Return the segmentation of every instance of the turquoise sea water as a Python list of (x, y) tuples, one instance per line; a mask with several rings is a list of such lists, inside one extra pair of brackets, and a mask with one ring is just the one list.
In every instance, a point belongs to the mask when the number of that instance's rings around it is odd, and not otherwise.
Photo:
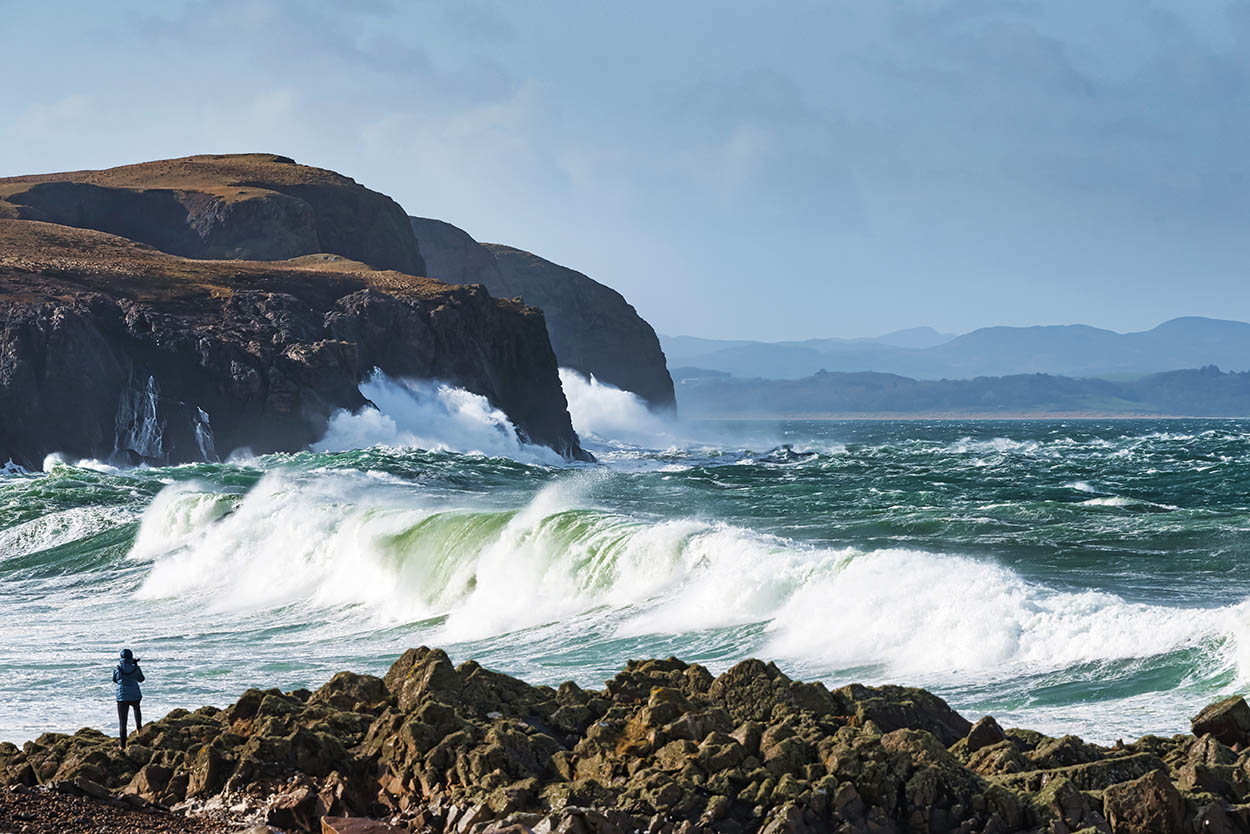
[(0, 683), (0, 740), (21, 740), (49, 730), (112, 726), (110, 671), (117, 649), (129, 645), (144, 659), (146, 713), (230, 702), (247, 686), (314, 686), (342, 668), (381, 673), (403, 648), (425, 643), (540, 683), (569, 679), (597, 686), (628, 658), (676, 655), (720, 670), (749, 655), (774, 659), (791, 675), (830, 682), (897, 682), (930, 687), (971, 718), (990, 712), (1011, 724), (1105, 741), (1187, 729), (1187, 718), (1217, 695), (1245, 689), (1250, 672), (1250, 423), (1233, 421), (792, 422), (640, 426), (626, 442), (578, 424), (601, 464), (567, 466), (541, 454), (487, 455), (399, 448), (312, 452), (163, 468), (123, 469), (50, 460), (42, 473), (0, 475), (0, 636), (8, 656)]

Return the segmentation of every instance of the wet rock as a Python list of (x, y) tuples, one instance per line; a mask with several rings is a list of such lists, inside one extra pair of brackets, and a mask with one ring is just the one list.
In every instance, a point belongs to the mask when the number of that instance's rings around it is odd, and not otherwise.
[(1203, 709), (1192, 720), (1191, 725), (1194, 736), (1200, 736), (1209, 734), (1225, 745), (1235, 747), (1245, 745), (1250, 736), (1250, 707), (1242, 697), (1235, 696), (1211, 704)]
[(1038, 744), (1036, 748), (1027, 754), (1027, 758), (1039, 769), (1050, 769), (1066, 767), (1098, 761), (1106, 755), (1106, 750), (1086, 743), (1076, 736), (1069, 735), (1056, 739), (1047, 739)]
[(1006, 735), (992, 716), (985, 716), (974, 724), (966, 737), (967, 749), (969, 753), (974, 753), (984, 748), (1006, 740)]
[(320, 819), (320, 831), (324, 834), (407, 834), (406, 830), (375, 820), (357, 817), (326, 817)]
[(1067, 778), (1057, 777), (1050, 780), (1040, 792), (1030, 798), (1032, 820), (1039, 825), (1051, 824), (1051, 828), (1073, 832), (1087, 830), (1101, 834), (1111, 834), (1111, 830), (1101, 811), (1101, 803), (1094, 797), (1081, 791)]
[[(845, 687), (837, 692), (795, 683), (769, 663), (747, 662), (714, 679), (700, 667), (674, 659), (631, 662), (599, 692), (574, 686), (536, 687), (469, 662), (454, 666), (445, 652), (421, 647), (405, 653), (383, 679), (342, 673), (314, 692), (250, 690), (226, 710), (176, 710), (144, 727), (125, 756), (101, 733), (48, 734), (21, 747), (0, 745), (0, 776), (9, 781), (83, 778), (137, 802), (254, 809), (282, 830), (316, 832), (322, 818), (388, 818), (411, 829), (441, 834), (485, 834), (489, 831), (684, 834), (758, 834), (762, 831), (911, 832), (1108, 832), (1145, 830), (1177, 815), (1187, 832), (1249, 827), (1250, 753), (1239, 754), (1212, 735), (1145, 739), (1110, 748), (1013, 729), (1005, 732), (985, 718), (947, 745), (962, 719), (933, 695), (900, 687)], [(584, 710), (593, 721), (558, 722), (562, 710)]]
[(148, 764), (141, 768), (126, 787), (124, 792), (140, 796), (149, 801), (155, 802), (163, 793), (168, 785), (173, 772), (171, 769), (157, 764)]
[(1001, 784), (1012, 789), (1032, 793), (1040, 791), (1049, 780), (1058, 777), (1068, 778), (1081, 790), (1095, 791), (1102, 790), (1119, 783), (1131, 781), (1163, 767), (1163, 762), (1153, 754), (1144, 753), (1112, 758), (1069, 767), (1028, 771), (1005, 776), (997, 780)]
[(857, 720), (862, 725), (872, 722), (886, 732), (902, 728), (923, 729), (931, 733), (945, 746), (949, 746), (968, 735), (973, 725), (952, 709), (939, 697), (920, 689), (896, 686), (874, 687), (852, 684), (836, 691), (834, 695), (850, 705)]
[(297, 784), (276, 795), (272, 800), (264, 818), (268, 824), (281, 828), (313, 831), (316, 823), (315, 816), (317, 801), (317, 795), (309, 784)]
[(371, 675), (360, 675), (350, 672), (340, 672), (308, 697), (307, 704), (324, 704), (341, 711), (375, 713), (385, 708), (389, 699), (387, 689), (382, 679)]
[(1184, 801), (1164, 770), (1155, 770), (1133, 781), (1110, 786), (1103, 793), (1104, 812), (1114, 834), (1180, 834), (1184, 829)]

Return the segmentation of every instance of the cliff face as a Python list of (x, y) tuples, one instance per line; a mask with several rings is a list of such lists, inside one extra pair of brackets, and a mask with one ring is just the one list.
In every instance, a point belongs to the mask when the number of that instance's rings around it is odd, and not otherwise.
[(455, 287), (393, 271), (379, 271), (331, 254), (278, 262), (187, 260), (110, 234), (27, 220), (0, 220), (0, 459), (36, 468), (48, 452), (61, 451), (73, 456), (172, 462), (209, 459), (243, 446), (258, 452), (299, 449), (319, 438), (332, 411), (365, 405), (356, 386), (374, 366), (391, 375), (445, 380), (485, 396), (506, 412), (527, 438), (571, 457), (585, 457), (571, 425), (541, 313), (517, 303), (494, 300), (478, 287)]
[(331, 171), (295, 164), (290, 158), (264, 154), (199, 156), (130, 165), (106, 170), (34, 175), (0, 179), (0, 217), (35, 220), (106, 232), (151, 245), (168, 253), (193, 258), (275, 260), (322, 252), (334, 253), (380, 268), (424, 276), (425, 266), (403, 210), (392, 200)]
[(496, 244), (479, 244), (463, 231), (439, 220), (410, 218), (431, 277), (459, 283), (481, 283), (497, 298), (521, 297), (526, 303), (544, 310), (551, 342), (559, 363), (641, 396), (654, 408), (675, 409), (674, 388), (659, 341), (653, 329), (619, 293), (574, 270), (553, 263), (523, 250)]

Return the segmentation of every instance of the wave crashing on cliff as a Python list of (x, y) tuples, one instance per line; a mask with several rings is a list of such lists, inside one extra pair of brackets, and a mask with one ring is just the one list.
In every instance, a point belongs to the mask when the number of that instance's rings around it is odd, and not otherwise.
[(360, 387), (360, 392), (371, 404), (355, 412), (340, 409), (331, 418), (324, 437), (312, 447), (314, 451), (343, 451), (377, 446), (459, 452), (558, 462), (560, 457), (545, 447), (522, 443), (514, 425), (505, 413), (492, 405), (487, 398), (458, 387), (434, 381), (394, 379), (376, 369)]
[(627, 444), (647, 448), (664, 448), (680, 442), (680, 436), (675, 422), (651, 410), (643, 400), (635, 394), (568, 368), (560, 368), (559, 375), (574, 428), (583, 439), (609, 445)]

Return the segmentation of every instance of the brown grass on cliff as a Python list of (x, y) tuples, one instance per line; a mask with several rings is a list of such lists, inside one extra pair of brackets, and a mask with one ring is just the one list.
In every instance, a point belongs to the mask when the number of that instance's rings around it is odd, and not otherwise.
[(42, 298), (61, 298), (80, 291), (95, 291), (139, 301), (164, 301), (226, 295), (238, 289), (259, 289), (275, 292), (305, 292), (313, 282), (341, 294), (366, 287), (431, 300), (446, 296), (457, 288), (436, 280), (373, 268), (337, 255), (315, 254), (283, 261), (198, 260), (170, 255), (146, 245), (105, 233), (41, 222), (0, 218), (0, 300), (38, 301)]
[(0, 198), (27, 190), (31, 185), (49, 182), (75, 182), (107, 187), (138, 190), (161, 189), (212, 194), (228, 201), (248, 199), (271, 192), (267, 185), (285, 186), (296, 185), (357, 185), (353, 179), (325, 169), (296, 164), (290, 158), (272, 154), (230, 154), (226, 155), (199, 155), (167, 160), (152, 161), (106, 169), (23, 175), (0, 179)]

